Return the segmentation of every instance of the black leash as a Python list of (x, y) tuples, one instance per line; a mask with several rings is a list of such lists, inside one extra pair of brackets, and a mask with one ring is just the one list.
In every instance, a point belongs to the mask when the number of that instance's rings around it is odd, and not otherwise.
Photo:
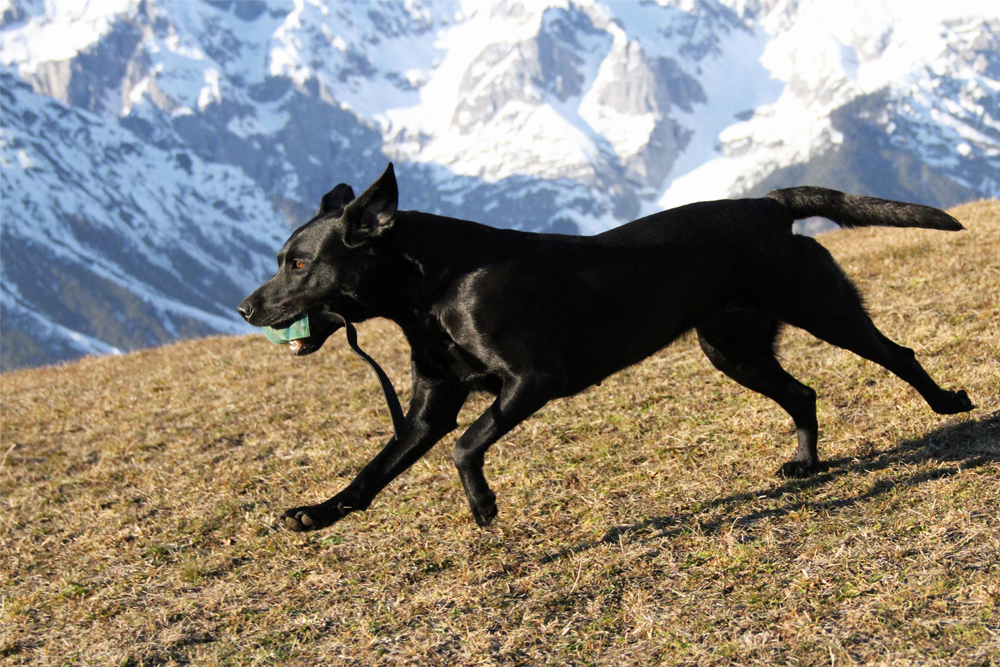
[(353, 325), (338, 314), (330, 312), (323, 315), (336, 322), (340, 322), (344, 326), (348, 342), (353, 352), (368, 364), (376, 375), (383, 391), (392, 420), (396, 441), (401, 443), (408, 433), (408, 429), (399, 399), (389, 378), (380, 366), (366, 353), (358, 346), (356, 330)]

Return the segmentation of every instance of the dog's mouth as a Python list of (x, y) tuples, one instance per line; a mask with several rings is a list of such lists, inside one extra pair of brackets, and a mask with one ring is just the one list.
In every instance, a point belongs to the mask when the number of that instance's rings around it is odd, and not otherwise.
[[(338, 316), (325, 308), (311, 311), (299, 318), (280, 323), (271, 328), (274, 335), (268, 338), (275, 342), (283, 342), (283, 338), (288, 338), (287, 345), (292, 354), (299, 356), (304, 356), (319, 350), (330, 336), (343, 326), (343, 320)], [(299, 325), (304, 322), (308, 324)]]

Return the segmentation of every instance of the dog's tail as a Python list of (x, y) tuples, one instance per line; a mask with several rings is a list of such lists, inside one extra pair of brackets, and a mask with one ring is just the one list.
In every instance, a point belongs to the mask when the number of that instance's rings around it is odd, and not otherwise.
[(948, 214), (936, 208), (864, 196), (844, 194), (838, 191), (812, 186), (802, 186), (771, 191), (763, 197), (777, 201), (788, 209), (795, 220), (817, 216), (826, 218), (845, 228), (874, 226), (889, 227), (911, 227), (955, 231), (965, 229), (960, 222)]

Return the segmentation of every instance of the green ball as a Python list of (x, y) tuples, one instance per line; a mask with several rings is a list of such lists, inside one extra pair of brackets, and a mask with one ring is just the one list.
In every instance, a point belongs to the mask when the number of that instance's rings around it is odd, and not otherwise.
[(263, 332), (266, 338), (272, 343), (282, 345), (286, 344), (294, 340), (306, 338), (310, 337), (309, 317), (306, 315), (292, 324), (288, 328), (277, 329), (270, 327), (263, 327)]

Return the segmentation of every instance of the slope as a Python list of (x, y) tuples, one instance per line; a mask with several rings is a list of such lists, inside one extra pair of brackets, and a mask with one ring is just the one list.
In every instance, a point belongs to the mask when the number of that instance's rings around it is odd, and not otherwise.
[[(820, 237), (861, 285), (879, 327), (913, 349), (944, 386), (966, 388), (980, 408), (954, 419), (934, 416), (909, 388), (871, 364), (791, 330), (782, 347), (787, 368), (819, 391), (823, 454), (830, 470), (807, 481), (777, 480), (772, 473), (792, 448), (791, 424), (778, 408), (718, 375), (689, 338), (581, 396), (552, 404), (493, 448), (486, 462), (502, 508), (489, 531), (473, 526), (444, 443), (388, 488), (371, 509), (320, 534), (297, 535), (276, 529), (276, 514), (291, 504), (333, 493), (376, 451), (391, 429), (369, 370), (337, 339), (315, 356), (297, 360), (257, 336), (217, 338), (3, 375), (1, 493), (4, 507), (0, 577), (5, 582), (0, 641), (3, 664), (700, 664), (865, 664), (1000, 665), (1000, 528), (996, 522), (1000, 456), (1000, 310), (996, 298), (1000, 251), (1000, 203), (983, 202), (954, 210), (970, 231), (956, 234), (902, 230), (853, 231)], [(361, 329), (361, 342), (402, 386), (407, 373), (406, 346), (395, 328), (375, 321)], [(480, 398), (461, 415), (464, 426), (487, 404)]]

